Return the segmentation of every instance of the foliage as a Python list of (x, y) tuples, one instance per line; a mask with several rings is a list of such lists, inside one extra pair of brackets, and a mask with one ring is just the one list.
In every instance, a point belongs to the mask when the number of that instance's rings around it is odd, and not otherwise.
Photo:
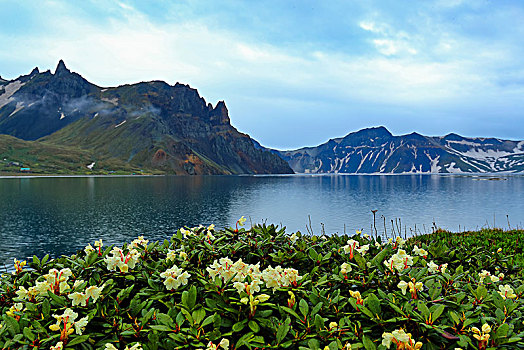
[(0, 345), (4, 348), (37, 348), (104, 349), (123, 348), (138, 349), (367, 349), (509, 349), (524, 348), (522, 266), (516, 267), (513, 241), (522, 239), (522, 232), (487, 232), (458, 236), (448, 233), (417, 237), (406, 242), (400, 238), (386, 242), (358, 233), (353, 236), (305, 236), (298, 233), (291, 235), (272, 225), (260, 225), (247, 230), (239, 228), (244, 221), (239, 220), (236, 228), (215, 231), (213, 227), (182, 228), (171, 239), (150, 244), (141, 237), (121, 248), (105, 247), (100, 240), (73, 255), (52, 260), (35, 258), (25, 266), (17, 260), (14, 274), (3, 276), (0, 282), (0, 306), (1, 312)]

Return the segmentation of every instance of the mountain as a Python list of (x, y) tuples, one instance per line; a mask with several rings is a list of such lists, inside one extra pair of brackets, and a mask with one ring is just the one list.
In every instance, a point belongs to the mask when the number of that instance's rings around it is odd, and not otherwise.
[(131, 169), (148, 169), (177, 174), (246, 174), (293, 173), (287, 163), (271, 152), (255, 148), (252, 139), (247, 135), (239, 132), (231, 125), (228, 110), (224, 102), (220, 100), (214, 108), (201, 97), (196, 89), (178, 83), (173, 86), (161, 81), (153, 81), (115, 87), (102, 88), (89, 82), (80, 75), (69, 70), (61, 59), (54, 73), (47, 71), (42, 73), (36, 68), (29, 74), (10, 81), (0, 78), (0, 134), (10, 135), (22, 140), (31, 141), (28, 147), (50, 146), (55, 145), (67, 149), (84, 151), (90, 156), (84, 161), (85, 165), (95, 163), (93, 170), (100, 169), (101, 164), (112, 164)]
[(342, 138), (332, 139), (325, 143), (316, 147), (308, 147), (290, 151), (274, 151), (290, 164), (291, 168), (297, 173), (345, 173), (356, 174), (391, 173), (397, 174), (408, 173), (490, 173), (505, 172), (509, 173), (524, 172), (524, 141), (512, 141), (493, 138), (467, 138), (454, 134), (449, 134), (443, 137), (435, 137), (425, 136), (415, 133), (399, 136), (393, 136), (385, 127), (376, 127), (353, 132)]

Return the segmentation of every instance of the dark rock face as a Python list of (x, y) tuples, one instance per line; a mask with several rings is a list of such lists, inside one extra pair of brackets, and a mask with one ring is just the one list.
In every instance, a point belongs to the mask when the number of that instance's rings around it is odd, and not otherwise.
[(345, 173), (358, 174), (389, 173), (463, 173), (524, 172), (524, 141), (510, 141), (491, 138), (465, 138), (455, 134), (450, 134), (444, 137), (428, 137), (416, 133), (400, 136), (393, 136), (384, 126), (357, 131), (342, 138), (331, 140), (317, 147), (304, 148), (292, 151), (276, 151), (280, 156), (289, 163), (293, 170), (298, 173)]
[(61, 59), (53, 75), (48, 71), (41, 74), (37, 68), (27, 75), (1, 85), (0, 96), (0, 133), (8, 134), (26, 140), (42, 139), (48, 142), (95, 150), (100, 157), (119, 158), (138, 166), (157, 168), (178, 174), (213, 174), (292, 173), (291, 169), (285, 161), (268, 151), (256, 149), (248, 135), (242, 134), (231, 126), (227, 107), (222, 100), (214, 107), (199, 96), (198, 91), (183, 84), (169, 85), (159, 80), (110, 88), (101, 88), (90, 83), (76, 73), (71, 72)]

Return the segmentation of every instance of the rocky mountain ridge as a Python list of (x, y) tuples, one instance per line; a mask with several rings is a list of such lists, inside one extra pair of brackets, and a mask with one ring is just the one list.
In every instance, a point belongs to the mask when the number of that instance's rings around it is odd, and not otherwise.
[(442, 137), (423, 136), (417, 133), (412, 133), (407, 135), (393, 136), (384, 126), (365, 129), (351, 133), (341, 138), (332, 139), (327, 142), (316, 147), (309, 147), (288, 151), (272, 151), (287, 161), (296, 173), (337, 173), (360, 174), (399, 174), (422, 173), (515, 173), (524, 172), (524, 141), (503, 140), (495, 138), (468, 138), (452, 133)]
[(23, 140), (39, 142), (90, 151), (93, 159), (86, 159), (84, 164), (100, 164), (109, 159), (122, 161), (136, 168), (154, 169), (176, 174), (247, 174), (292, 173), (287, 163), (271, 152), (255, 148), (252, 139), (247, 135), (239, 132), (231, 125), (228, 110), (223, 100), (214, 107), (199, 95), (197, 90), (179, 83), (172, 86), (162, 81), (153, 81), (115, 87), (102, 88), (87, 81), (80, 75), (69, 70), (61, 59), (54, 73), (47, 71), (41, 73), (37, 67), (31, 73), (10, 81), (0, 79), (0, 134), (7, 134)]

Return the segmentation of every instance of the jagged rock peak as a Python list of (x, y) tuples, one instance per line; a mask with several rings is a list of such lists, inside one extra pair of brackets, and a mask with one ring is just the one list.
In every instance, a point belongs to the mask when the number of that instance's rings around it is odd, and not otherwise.
[(35, 67), (31, 72), (29, 75), (30, 76), (32, 76), (40, 73), (39, 68), (37, 67)]
[(63, 74), (70, 74), (71, 72), (66, 66), (63, 60), (61, 59), (59, 62), (55, 71), (55, 75), (57, 75), (59, 76)]

